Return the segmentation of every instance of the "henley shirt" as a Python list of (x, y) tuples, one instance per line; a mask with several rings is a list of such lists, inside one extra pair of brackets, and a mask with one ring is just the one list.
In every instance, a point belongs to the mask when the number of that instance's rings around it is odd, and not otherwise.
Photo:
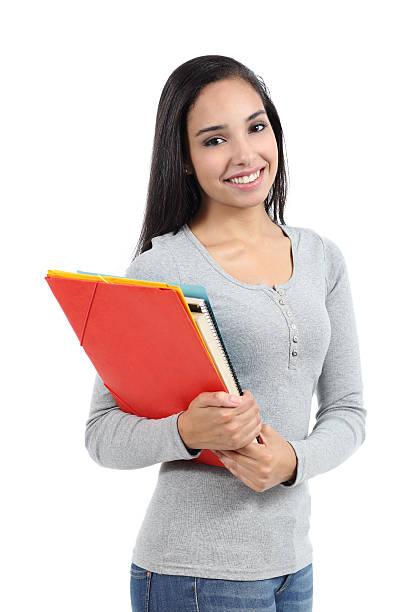
[[(363, 388), (357, 330), (346, 263), (340, 248), (330, 239), (308, 228), (275, 223), (291, 241), (293, 271), (289, 281), (272, 287), (265, 283), (251, 284), (238, 280), (222, 268), (185, 223), (177, 232), (154, 237), (151, 249), (138, 255), (126, 270), (125, 277), (179, 285), (183, 283), (204, 285), (231, 361), (242, 388), (250, 390), (258, 406), (262, 423), (267, 423), (292, 445), (297, 457), (296, 479), (290, 484), (279, 484), (262, 492), (255, 492), (224, 467), (193, 462), (194, 454), (187, 449), (178, 431), (177, 418), (189, 406), (181, 406), (178, 413), (165, 418), (151, 419), (126, 413), (121, 410), (97, 372), (92, 394), (89, 417), (86, 423), (85, 444), (91, 458), (101, 466), (114, 469), (138, 469), (160, 463), (156, 486), (138, 533), (132, 555), (134, 564), (157, 573), (243, 581), (266, 579), (296, 572), (312, 562), (312, 545), (309, 537), (311, 502), (308, 480), (339, 465), (355, 452), (365, 439), (366, 411), (363, 406)], [(318, 407), (312, 432), (308, 432), (312, 398), (316, 391)]]

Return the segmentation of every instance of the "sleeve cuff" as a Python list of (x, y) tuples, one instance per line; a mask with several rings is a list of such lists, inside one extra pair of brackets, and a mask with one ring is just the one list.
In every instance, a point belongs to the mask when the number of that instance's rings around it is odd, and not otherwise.
[(293, 448), (297, 457), (297, 467), (295, 479), (280, 483), (278, 486), (286, 488), (293, 488), (299, 485), (305, 480), (304, 476), (305, 472), (305, 462), (304, 449), (302, 443), (305, 441), (288, 441)]
[(178, 444), (180, 450), (184, 455), (183, 459), (189, 459), (199, 457), (203, 449), (189, 449), (185, 444), (179, 432), (178, 427), (178, 418), (180, 414), (185, 411), (181, 411), (180, 413), (177, 413), (175, 420), (174, 418), (176, 430), (176, 436)]

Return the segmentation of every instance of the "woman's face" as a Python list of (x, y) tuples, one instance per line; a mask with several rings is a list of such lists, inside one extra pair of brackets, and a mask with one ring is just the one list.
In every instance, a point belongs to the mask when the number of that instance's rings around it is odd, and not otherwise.
[[(196, 176), (205, 208), (216, 205), (224, 205), (245, 208), (257, 206), (265, 200), (274, 182), (278, 164), (278, 153), (276, 139), (261, 99), (259, 95), (247, 81), (229, 78), (209, 84), (201, 92), (187, 116), (187, 132), (191, 164), (185, 164)], [(241, 187), (225, 180), (236, 174), (247, 174), (262, 168), (260, 178), (253, 183), (247, 183)], [(217, 129), (205, 130), (215, 125)], [(249, 118), (256, 113), (256, 117)]]

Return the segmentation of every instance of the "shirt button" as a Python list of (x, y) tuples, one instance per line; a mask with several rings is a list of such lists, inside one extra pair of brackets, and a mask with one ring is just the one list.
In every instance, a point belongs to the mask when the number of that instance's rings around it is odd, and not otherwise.
[(284, 291), (283, 290), (279, 290), (277, 291), (279, 295), (283, 295)]
[(296, 329), (296, 324), (294, 323), (292, 323), (291, 326), (293, 329)]
[(280, 299), (279, 302), (281, 304), (285, 304), (285, 301), (282, 299)]
[(297, 356), (297, 351), (295, 350), (293, 350), (292, 353), (293, 356)]
[(290, 315), (292, 314), (290, 310), (286, 311), (286, 313), (288, 316), (292, 316)]
[(297, 343), (298, 339), (298, 337), (296, 336), (293, 337), (293, 342)]

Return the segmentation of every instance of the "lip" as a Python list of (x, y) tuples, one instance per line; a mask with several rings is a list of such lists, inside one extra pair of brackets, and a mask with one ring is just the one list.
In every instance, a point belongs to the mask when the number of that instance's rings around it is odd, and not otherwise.
[(264, 174), (264, 170), (265, 168), (264, 166), (261, 170), (259, 177), (254, 181), (249, 183), (241, 183), (243, 184), (229, 182), (228, 180), (223, 181), (227, 184), (227, 185), (233, 188), (238, 189), (242, 191), (250, 191), (256, 189), (262, 182)]
[(230, 176), (223, 180), (228, 180), (233, 178), (237, 178), (245, 176), (248, 176), (255, 173), (259, 170), (265, 168), (261, 166), (259, 166), (252, 170), (248, 171), (244, 171)]

